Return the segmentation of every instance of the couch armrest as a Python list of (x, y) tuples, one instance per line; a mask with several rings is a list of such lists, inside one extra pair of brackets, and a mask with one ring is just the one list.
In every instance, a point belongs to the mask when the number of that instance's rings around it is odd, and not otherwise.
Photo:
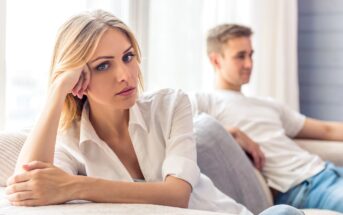
[(316, 154), (322, 158), (323, 160), (330, 161), (339, 166), (343, 166), (343, 155), (342, 157), (343, 151), (343, 142), (333, 141), (312, 140), (304, 139), (295, 139), (295, 141), (299, 146), (308, 151), (311, 153)]

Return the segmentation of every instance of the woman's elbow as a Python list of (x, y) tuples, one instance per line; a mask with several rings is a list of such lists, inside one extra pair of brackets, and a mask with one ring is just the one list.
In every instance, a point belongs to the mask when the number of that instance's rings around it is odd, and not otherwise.
[(191, 195), (186, 193), (184, 194), (180, 194), (175, 196), (174, 199), (174, 205), (172, 206), (176, 207), (183, 208), (188, 208), (189, 204), (190, 196)]
[(165, 194), (169, 197), (168, 204), (170, 206), (178, 207), (183, 208), (188, 208), (191, 195), (192, 191), (192, 186), (187, 182), (181, 179), (179, 179), (175, 177), (168, 177), (166, 181), (167, 190), (165, 190)]

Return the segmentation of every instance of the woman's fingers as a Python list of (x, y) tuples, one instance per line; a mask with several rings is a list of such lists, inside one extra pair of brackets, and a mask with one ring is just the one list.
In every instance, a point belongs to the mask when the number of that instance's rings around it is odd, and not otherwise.
[(41, 203), (37, 200), (33, 199), (26, 199), (28, 200), (18, 201), (13, 201), (9, 202), (12, 204), (10, 205), (17, 206), (36, 206), (45, 205)]
[(32, 161), (28, 163), (23, 165), (23, 169), (27, 171), (30, 171), (36, 169), (41, 169), (51, 167), (51, 164), (50, 163), (46, 163), (41, 161)]
[(30, 182), (20, 182), (22, 183), (17, 183), (10, 185), (5, 188), (5, 191), (6, 195), (7, 195), (13, 194), (19, 192), (30, 191), (31, 189), (30, 190), (28, 183)]
[(16, 175), (11, 176), (7, 181), (7, 186), (9, 186), (13, 184), (24, 182), (25, 182), (31, 179), (31, 177), (29, 173), (27, 172), (26, 172)]
[(82, 97), (84, 93), (87, 89), (90, 82), (91, 76), (91, 74), (89, 66), (86, 64), (85, 68), (83, 72), (84, 79), (83, 82), (82, 87), (79, 93)]
[(84, 78), (84, 76), (82, 72), (77, 83), (72, 90), (72, 94), (75, 96), (77, 96), (81, 99), (82, 97), (80, 98), (79, 91), (81, 90)]
[(17, 202), (26, 200), (30, 200), (34, 198), (33, 197), (34, 193), (31, 191), (21, 191), (23, 192), (18, 192), (7, 195), (7, 199), (11, 202)]
[(50, 163), (46, 163), (41, 161), (32, 161), (28, 163), (23, 165), (23, 170), (24, 168), (25, 172), (15, 175), (11, 176), (7, 181), (7, 186), (17, 183), (19, 183), (27, 181), (31, 179), (31, 175), (30, 171), (37, 169), (41, 169), (48, 168), (52, 166)]

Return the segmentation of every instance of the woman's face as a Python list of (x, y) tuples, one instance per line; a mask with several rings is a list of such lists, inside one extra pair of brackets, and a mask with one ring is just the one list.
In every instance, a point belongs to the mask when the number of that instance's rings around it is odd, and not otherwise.
[(139, 68), (139, 64), (137, 60), (135, 51), (126, 35), (118, 29), (109, 28), (102, 36), (96, 49), (94, 54), (88, 64), (91, 71), (91, 77), (86, 94), (91, 105), (103, 105), (113, 107), (119, 109), (128, 109), (134, 105), (137, 97), (137, 87)]

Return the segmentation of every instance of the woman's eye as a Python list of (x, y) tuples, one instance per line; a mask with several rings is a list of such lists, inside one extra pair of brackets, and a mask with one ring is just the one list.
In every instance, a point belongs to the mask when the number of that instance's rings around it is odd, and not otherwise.
[(96, 70), (99, 71), (104, 71), (108, 69), (109, 67), (109, 63), (108, 62), (104, 62), (102, 63), (96, 67)]
[(129, 63), (133, 58), (135, 55), (131, 52), (129, 52), (122, 57), (122, 61), (125, 63)]

